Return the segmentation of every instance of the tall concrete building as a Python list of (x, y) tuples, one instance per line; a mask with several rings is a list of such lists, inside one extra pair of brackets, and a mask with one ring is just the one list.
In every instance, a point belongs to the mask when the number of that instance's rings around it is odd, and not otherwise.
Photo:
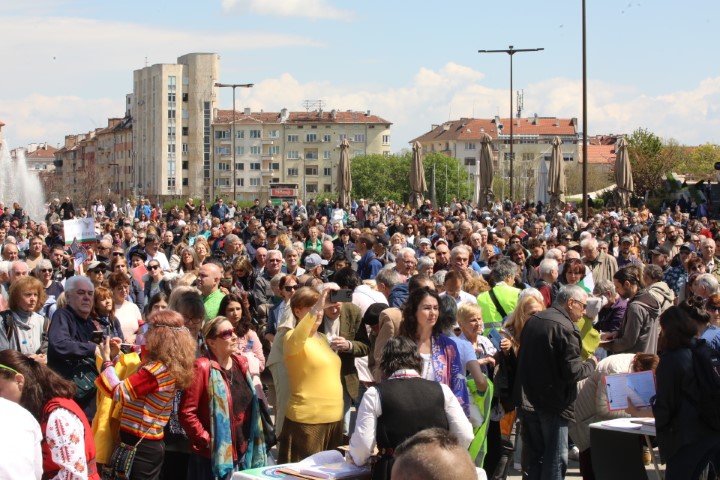
[(211, 194), (211, 124), (218, 93), (214, 83), (219, 79), (219, 55), (214, 53), (191, 53), (178, 58), (176, 64), (157, 64), (134, 71), (134, 85), (130, 108), (133, 119), (133, 195), (160, 199), (182, 196), (207, 197)]

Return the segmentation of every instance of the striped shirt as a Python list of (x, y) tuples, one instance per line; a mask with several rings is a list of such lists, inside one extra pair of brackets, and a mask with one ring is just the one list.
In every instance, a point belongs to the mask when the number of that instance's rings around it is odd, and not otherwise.
[(104, 394), (122, 405), (122, 410), (120, 418), (120, 429), (135, 436), (158, 440), (164, 437), (163, 430), (169, 419), (175, 392), (175, 380), (163, 364), (155, 360), (143, 365), (135, 374), (122, 381), (118, 379), (114, 366), (105, 369), (96, 381), (99, 390)]

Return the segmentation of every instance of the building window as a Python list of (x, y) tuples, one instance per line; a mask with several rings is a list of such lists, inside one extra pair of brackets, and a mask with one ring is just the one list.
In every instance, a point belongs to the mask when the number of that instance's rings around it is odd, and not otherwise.
[(330, 167), (324, 167), (323, 170), (323, 175), (326, 176), (331, 176), (332, 174), (332, 168)]
[(250, 149), (250, 154), (253, 155), (260, 155), (261, 153), (261, 147), (259, 146), (251, 146)]
[(244, 179), (242, 178), (236, 178), (236, 185), (240, 187), (243, 187), (244, 185)]
[(215, 150), (216, 155), (230, 155), (231, 151), (231, 147), (227, 146), (217, 146), (216, 145)]
[(276, 170), (280, 170), (280, 166), (279, 162), (273, 162), (275, 163), (271, 163), (271, 169)]
[(222, 171), (229, 171), (230, 169), (230, 164), (228, 163), (218, 163), (217, 166), (217, 170)]
[(258, 139), (261, 138), (261, 130), (253, 129), (251, 130), (250, 131), (250, 138)]
[(297, 151), (288, 151), (287, 154), (287, 158), (292, 160), (295, 159), (299, 159), (299, 152)]
[(309, 133), (307, 134), (306, 135), (306, 142), (311, 143), (317, 142), (317, 134), (315, 133)]
[(236, 155), (239, 156), (244, 155), (244, 146), (236, 146)]
[(465, 149), (468, 150), (475, 150), (476, 148), (476, 143), (474, 142), (465, 142)]
[(235, 165), (235, 169), (237, 170), (244, 171), (244, 163), (240, 162), (236, 162)]
[(232, 136), (231, 135), (229, 130), (216, 130), (215, 133), (215, 139), (228, 139)]
[(523, 153), (522, 156), (522, 160), (526, 162), (529, 161), (533, 161), (534, 159), (534, 154), (532, 153)]
[(167, 184), (168, 188), (174, 188), (176, 185), (176, 179), (173, 177), (168, 177), (168, 179)]
[(476, 164), (476, 159), (472, 157), (466, 157), (464, 160), (464, 165), (467, 166), (475, 166)]
[(355, 134), (353, 137), (353, 142), (362, 143), (360, 142), (365, 142), (365, 138), (366, 138), (364, 134)]
[(331, 140), (332, 136), (329, 134), (324, 134), (323, 137), (323, 142), (327, 143), (331, 142)]
[(250, 170), (260, 170), (261, 168), (261, 163), (259, 162), (251, 162), (250, 165)]
[(169, 119), (173, 119), (176, 118), (176, 110), (172, 109), (169, 109), (168, 112), (168, 117)]
[(252, 186), (260, 186), (261, 184), (261, 179), (259, 178), (249, 178), (250, 182), (249, 185)]
[(389, 145), (390, 143), (390, 135), (382, 135), (382, 144), (385, 145)]
[(189, 161), (182, 161), (182, 169), (184, 170), (188, 170), (189, 168)]
[(188, 136), (189, 134), (189, 127), (182, 127), (182, 135), (184, 136)]
[(288, 144), (289, 143), (295, 143), (299, 142), (299, 135), (295, 134), (289, 134), (287, 137)]
[[(188, 93), (183, 93), (182, 96), (182, 100), (183, 102), (187, 102), (188, 100)], [(184, 180), (186, 180), (185, 178)]]
[(287, 176), (298, 176), (298, 168), (294, 167), (296, 168), (288, 168), (287, 171)]
[(332, 191), (332, 185), (330, 184), (325, 184), (324, 183), (323, 188), (324, 193), (331, 193)]
[(332, 151), (327, 150), (323, 151), (323, 158), (324, 160), (328, 160), (331, 159), (331, 152)]
[(269, 154), (272, 155), (279, 155), (280, 153), (280, 146), (270, 146), (269, 149)]
[(268, 137), (272, 139), (279, 139), (280, 137), (280, 132), (278, 129), (268, 130)]
[(189, 152), (189, 145), (186, 143), (182, 143), (182, 153), (186, 154), (187, 153)]
[(573, 161), (574, 159), (572, 155), (563, 155), (563, 160), (566, 161)]
[(318, 167), (316, 166), (306, 166), (305, 169), (305, 175), (316, 176), (318, 175)]
[(235, 134), (237, 139), (243, 139), (245, 138), (245, 134), (244, 130), (240, 129), (242, 130), (236, 130)]
[(230, 179), (228, 178), (216, 178), (215, 181), (215, 186), (218, 187), (225, 187), (230, 186)]
[(189, 179), (187, 178), (183, 178), (182, 181), (182, 185), (184, 186), (188, 186), (189, 184)]
[(306, 189), (307, 193), (317, 193), (318, 191), (318, 185), (314, 183), (309, 183), (311, 184), (306, 184)]
[(168, 150), (167, 148), (168, 153), (175, 153), (176, 149), (176, 145), (174, 144), (168, 144)]

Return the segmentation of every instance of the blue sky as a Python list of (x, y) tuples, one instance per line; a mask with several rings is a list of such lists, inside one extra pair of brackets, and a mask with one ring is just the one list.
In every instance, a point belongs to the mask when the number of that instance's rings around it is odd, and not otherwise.
[[(509, 63), (507, 54), (478, 55), (477, 49), (545, 47), (545, 52), (514, 55), (514, 87), (524, 90), (524, 116), (581, 117), (581, 2), (565, 0), (498, 2), (464, 1), (447, 2), (295, 0), (105, 1), (73, 0), (0, 0), (2, 71), (0, 78), (0, 120), (6, 123), (3, 133), (11, 147), (33, 142), (62, 143), (65, 134), (85, 132), (106, 125), (106, 117), (123, 115), (125, 94), (132, 91), (132, 71), (149, 63), (174, 63), (178, 56), (199, 50), (221, 54), (221, 82), (256, 84), (254, 89), (238, 91), (238, 108), (301, 110), (304, 99), (323, 99), (327, 108), (369, 110), (392, 122), (393, 151), (408, 147), (409, 140), (427, 131), (431, 125), (461, 117), (508, 116)], [(720, 143), (720, 64), (716, 48), (720, 23), (720, 2), (689, 0), (681, 4), (664, 0), (587, 0), (589, 104), (589, 134), (628, 133), (640, 126), (684, 144)], [(220, 108), (231, 108), (230, 92), (222, 92)]]

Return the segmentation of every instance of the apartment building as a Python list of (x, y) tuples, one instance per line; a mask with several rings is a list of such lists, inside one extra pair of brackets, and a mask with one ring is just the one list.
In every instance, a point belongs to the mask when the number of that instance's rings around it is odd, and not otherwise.
[(208, 197), (212, 194), (211, 173), (211, 123), (217, 97), (217, 89), (214, 85), (219, 77), (219, 55), (214, 53), (191, 53), (178, 58), (176, 64), (157, 64), (134, 71), (134, 80), (131, 110), (133, 119), (132, 157), (134, 194), (153, 198), (179, 196)]
[(132, 176), (133, 168), (132, 160), (133, 148), (132, 118), (128, 115), (122, 118), (109, 118), (107, 127), (96, 131), (95, 135), (97, 143), (96, 168), (98, 176), (99, 189), (103, 191), (103, 198), (105, 198), (105, 192), (118, 200), (124, 199), (132, 194), (133, 186), (133, 180)]
[[(213, 196), (221, 195), (231, 198), (235, 191), (238, 200), (268, 199), (270, 187), (274, 184), (296, 184), (299, 195), (305, 198), (312, 198), (321, 193), (335, 193), (337, 170), (340, 157), (339, 143), (344, 139), (349, 140), (351, 157), (368, 154), (390, 154), (390, 122), (370, 112), (323, 110), (303, 112), (291, 112), (285, 108), (278, 112), (252, 112), (248, 109), (236, 111), (233, 122), (233, 110), (219, 110), (214, 114), (212, 141), (213, 169), (212, 174)], [(233, 156), (233, 131), (235, 150)]]
[[(421, 143), (424, 153), (439, 152), (458, 159), (473, 176), (477, 173), (477, 164), (482, 139), (485, 134), (490, 135), (493, 144), (495, 174), (509, 179), (510, 171), (509, 161), (510, 157), (510, 119), (497, 117), (484, 119), (474, 118), (463, 118), (432, 126), (431, 130), (413, 140)], [(528, 118), (513, 118), (513, 136), (514, 176), (518, 185), (518, 180), (532, 192), (531, 185), (542, 160), (550, 162), (553, 138), (558, 135), (562, 141), (563, 158), (567, 163), (565, 168), (575, 168), (580, 158), (578, 125), (576, 118), (539, 117), (535, 115)]]

